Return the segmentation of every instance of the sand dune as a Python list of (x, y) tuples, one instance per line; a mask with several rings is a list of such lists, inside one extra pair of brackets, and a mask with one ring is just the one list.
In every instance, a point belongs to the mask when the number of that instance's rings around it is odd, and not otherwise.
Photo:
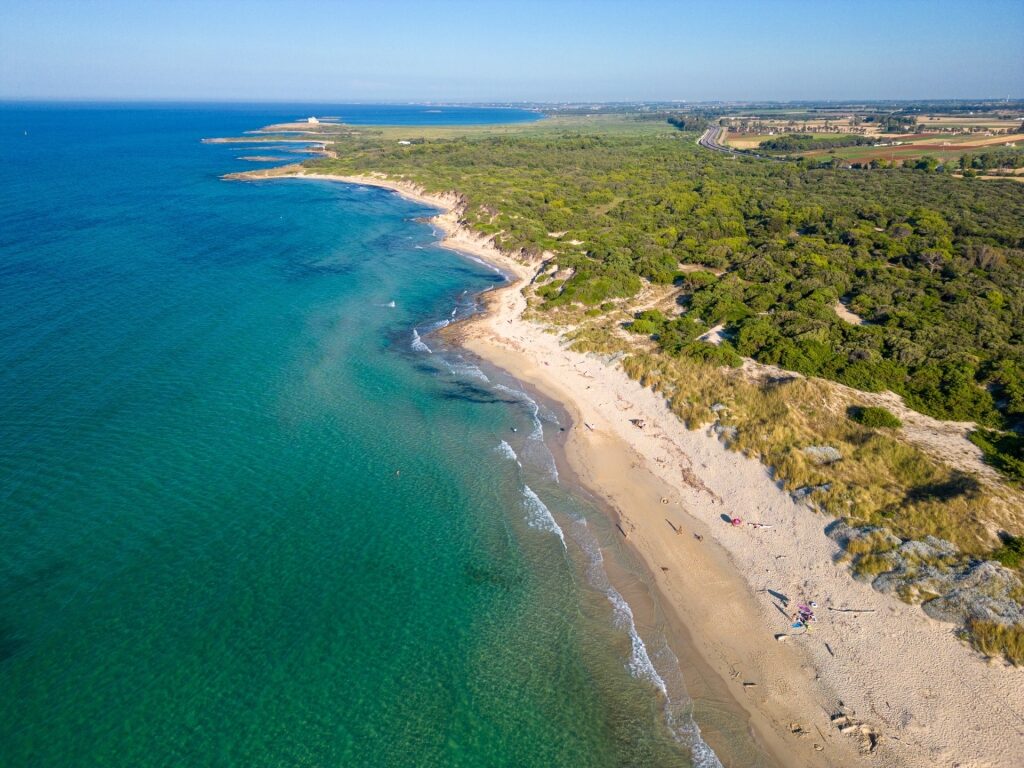
[[(565, 454), (584, 484), (606, 499), (618, 515), (621, 528), (656, 580), (677, 643), (690, 642), (749, 715), (749, 728), (780, 766), (876, 766), (1014, 768), (1024, 753), (1024, 670), (985, 660), (955, 637), (953, 626), (934, 621), (920, 610), (852, 579), (844, 567), (833, 563), (838, 548), (822, 531), (832, 521), (778, 488), (763, 465), (728, 450), (709, 431), (688, 432), (659, 396), (630, 379), (613, 362), (567, 350), (559, 337), (521, 318), (526, 305), (518, 284), (487, 294), (489, 313), (455, 329), (464, 346), (564, 404), (574, 419)], [(234, 178), (292, 175), (383, 186), (444, 210), (433, 222), (447, 233), (443, 245), (490, 260), (520, 280), (529, 280), (537, 264), (523, 264), (460, 224), (458, 195), (432, 196), (407, 183), (376, 177), (317, 176), (294, 166), (286, 171), (255, 171)], [(809, 635), (793, 629), (788, 614), (798, 602), (816, 600), (818, 621)], [(742, 526), (727, 524), (722, 517), (742, 517)]]

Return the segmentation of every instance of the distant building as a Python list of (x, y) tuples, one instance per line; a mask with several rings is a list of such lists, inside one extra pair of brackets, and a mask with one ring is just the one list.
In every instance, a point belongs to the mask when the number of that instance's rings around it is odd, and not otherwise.
[(318, 124), (319, 120), (315, 117), (311, 116), (307, 118), (307, 123), (310, 124)]
[(411, 141), (407, 140), (400, 140), (399, 139), (398, 144), (403, 145), (411, 145), (412, 143)]

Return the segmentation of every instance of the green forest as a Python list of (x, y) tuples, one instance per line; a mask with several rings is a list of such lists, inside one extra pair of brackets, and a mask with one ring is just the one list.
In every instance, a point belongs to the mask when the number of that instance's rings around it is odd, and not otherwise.
[[(570, 276), (540, 285), (544, 309), (574, 305), (591, 308), (637, 294), (645, 281), (682, 287), (679, 318), (645, 318), (637, 329), (651, 332), (669, 354), (735, 361), (737, 354), (867, 391), (890, 389), (904, 396), (911, 407), (942, 419), (967, 420), (1006, 430), (1024, 421), (1024, 185), (960, 178), (905, 169), (853, 173), (723, 156), (697, 148), (694, 134), (646, 128), (632, 132), (526, 132), (516, 135), (454, 137), (409, 146), (359, 134), (337, 142), (338, 158), (314, 161), (320, 171), (382, 172), (405, 177), (434, 190), (456, 189), (466, 197), (468, 218), (477, 229), (494, 234), (504, 248), (537, 256), (547, 250)], [(727, 342), (714, 351), (694, 339), (715, 324), (724, 324)], [(865, 321), (859, 326), (840, 319), (834, 308), (839, 300)], [(682, 269), (685, 264), (708, 267), (696, 272)]]
[[(309, 170), (347, 174), (381, 173), (410, 180), (433, 192), (455, 191), (463, 196), (465, 221), (507, 250), (543, 264), (527, 291), (532, 312), (565, 330), (577, 350), (620, 355), (625, 373), (664, 395), (671, 410), (692, 429), (716, 423), (728, 445), (762, 461), (785, 488), (847, 523), (854, 533), (841, 545), (852, 572), (865, 579), (899, 566), (905, 569), (899, 597), (914, 603), (934, 598), (926, 579), (937, 569), (952, 579), (988, 558), (1020, 570), (1019, 490), (1024, 478), (1024, 200), (1024, 185), (907, 168), (853, 171), (726, 155), (699, 147), (689, 123), (588, 116), (549, 120), (524, 130), (419, 133), (415, 144), (399, 129), (348, 130), (331, 143), (336, 156), (308, 161)], [(901, 420), (885, 409), (846, 400), (820, 378), (841, 382), (861, 392), (893, 390), (912, 408), (935, 417), (978, 423), (970, 438), (1009, 485), (985, 483), (925, 453), (899, 435)], [(1024, 664), (1024, 627), (967, 621), (967, 634), (981, 650)], [(892, 542), (929, 541), (931, 535), (953, 543), (958, 553), (898, 563)], [(737, 370), (745, 357), (817, 378), (757, 382)], [(808, 446), (827, 446), (843, 459), (823, 464), (808, 456)], [(719, 345), (699, 337), (719, 325)], [(999, 597), (1019, 604), (1020, 592)]]

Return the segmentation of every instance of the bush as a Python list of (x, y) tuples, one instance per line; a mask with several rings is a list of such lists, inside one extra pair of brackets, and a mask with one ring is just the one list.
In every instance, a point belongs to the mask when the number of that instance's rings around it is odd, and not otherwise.
[(658, 331), (658, 325), (649, 319), (642, 318), (634, 321), (629, 325), (629, 330), (634, 333), (646, 335), (650, 336), (654, 334)]
[(898, 545), (898, 539), (895, 539), (876, 529), (863, 536), (853, 537), (846, 541), (843, 549), (852, 556), (866, 555), (870, 553), (879, 554), (890, 551)]
[(1005, 537), (1002, 546), (992, 553), (992, 558), (1008, 568), (1019, 568), (1024, 565), (1024, 537), (1017, 537), (1010, 535)]
[(737, 368), (742, 367), (743, 359), (731, 346), (726, 343), (719, 345), (696, 341), (689, 344), (681, 349), (680, 353), (692, 358), (716, 365)]
[(850, 419), (866, 427), (873, 428), (885, 428), (894, 429), (899, 428), (902, 424), (901, 420), (886, 409), (881, 407), (854, 407), (847, 412)]
[(1005, 433), (987, 429), (980, 429), (973, 432), (967, 437), (982, 450), (984, 460), (1011, 480), (1020, 483), (1024, 482), (1024, 436), (1012, 433)]
[(1024, 665), (1024, 624), (1003, 624), (996, 622), (984, 620), (971, 620), (968, 625), (969, 636), (974, 646), (981, 652), (987, 656), (994, 657), (1002, 656), (1015, 666)]
[(871, 553), (858, 556), (853, 566), (854, 573), (863, 577), (875, 576), (893, 570), (893, 563), (882, 555)]

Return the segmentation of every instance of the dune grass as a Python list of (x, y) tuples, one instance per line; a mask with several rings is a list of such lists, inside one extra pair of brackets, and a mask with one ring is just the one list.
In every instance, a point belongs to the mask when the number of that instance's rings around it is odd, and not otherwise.
[(979, 651), (987, 656), (995, 658), (1002, 657), (1015, 666), (1024, 666), (1024, 625), (1018, 624), (1003, 624), (995, 622), (982, 620), (974, 620), (969, 623), (968, 628), (970, 638), (973, 644)]
[[(845, 405), (828, 383), (817, 380), (794, 378), (758, 383), (738, 371), (657, 354), (641, 353), (627, 356), (622, 363), (628, 375), (665, 395), (673, 411), (693, 430), (715, 421), (736, 430), (729, 446), (772, 467), (776, 478), (785, 489), (817, 488), (810, 497), (821, 509), (856, 526), (877, 525), (904, 539), (921, 539), (930, 534), (950, 541), (967, 554), (982, 556), (991, 553), (994, 544), (987, 521), (1000, 516), (1002, 502), (972, 478), (942, 465), (918, 449), (899, 440), (889, 429), (866, 428), (845, 417)], [(833, 446), (843, 458), (830, 463), (821, 463), (804, 451), (808, 446)], [(884, 536), (857, 540), (858, 554), (883, 551)], [(717, 414), (710, 407), (717, 402), (726, 407)]]

